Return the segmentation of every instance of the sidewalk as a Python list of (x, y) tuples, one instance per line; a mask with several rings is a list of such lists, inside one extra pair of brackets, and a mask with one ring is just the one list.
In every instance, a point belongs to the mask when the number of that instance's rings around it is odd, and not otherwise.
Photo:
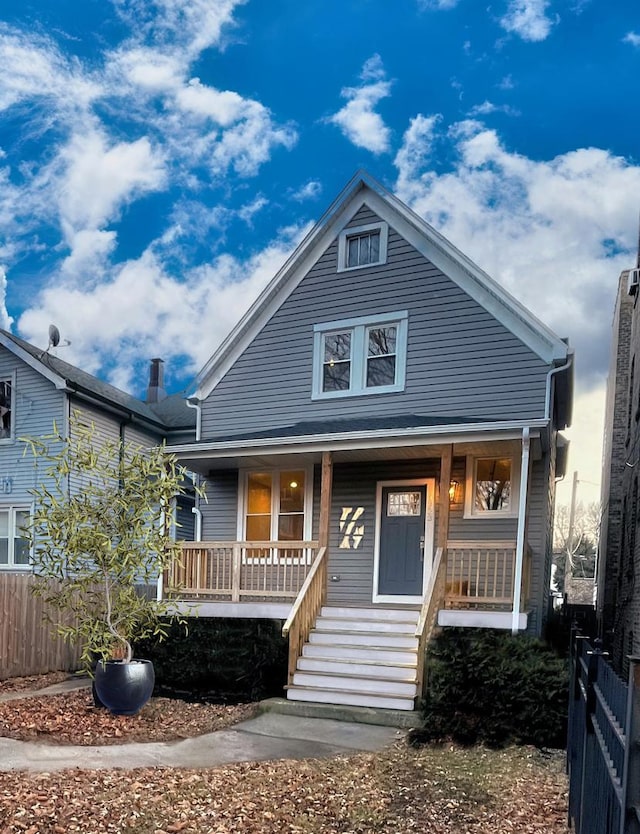
[[(268, 712), (224, 730), (174, 742), (156, 742), (87, 747), (44, 744), (0, 738), (0, 771), (26, 770), (40, 773), (75, 768), (95, 770), (121, 768), (152, 767), (205, 768), (246, 761), (327, 757), (359, 751), (378, 751), (404, 735), (403, 731), (390, 727), (320, 718), (312, 718)], [(86, 679), (73, 679), (38, 691), (4, 693), (0, 698), (0, 702), (21, 698), (54, 694), (91, 685)]]

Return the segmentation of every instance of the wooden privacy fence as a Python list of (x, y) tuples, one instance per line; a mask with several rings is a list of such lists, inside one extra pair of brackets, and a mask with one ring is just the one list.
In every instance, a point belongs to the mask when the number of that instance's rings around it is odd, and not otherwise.
[(12, 677), (38, 674), (60, 670), (73, 671), (79, 668), (81, 649), (71, 646), (53, 633), (51, 625), (45, 621), (45, 614), (55, 614), (41, 598), (32, 596), (34, 577), (30, 574), (0, 573), (0, 681)]
[(584, 637), (574, 633), (571, 643), (567, 757), (567, 769), (569, 777), (569, 822), (578, 834), (640, 834), (640, 658), (631, 658), (627, 684), (618, 677), (608, 663), (606, 655)]

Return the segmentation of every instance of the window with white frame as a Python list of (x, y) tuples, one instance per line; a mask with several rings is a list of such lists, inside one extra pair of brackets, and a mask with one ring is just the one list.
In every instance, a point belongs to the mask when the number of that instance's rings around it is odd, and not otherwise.
[(4, 378), (0, 380), (0, 441), (5, 440), (9, 440), (13, 438), (14, 415), (14, 384), (12, 378)]
[(320, 324), (314, 327), (314, 374), (312, 395), (314, 399), (366, 394), (385, 393), (404, 390), (408, 315), (406, 311), (382, 314), (374, 318), (364, 317)]
[(30, 512), (29, 508), (11, 507), (0, 508), (0, 568), (24, 568), (30, 566), (30, 547), (25, 531), (30, 521)]
[(519, 486), (519, 460), (516, 456), (503, 455), (499, 456), (488, 456), (468, 457), (467, 462), (467, 487), (465, 491), (465, 516), (488, 517), (517, 515)]
[(338, 239), (338, 271), (342, 271), (386, 263), (387, 255), (388, 227), (386, 223), (380, 222), (356, 227), (344, 229)]
[(308, 539), (310, 520), (310, 502), (308, 496), (308, 488), (311, 482), (309, 474), (305, 469), (247, 472), (245, 476), (243, 533), (244, 541), (302, 541)]

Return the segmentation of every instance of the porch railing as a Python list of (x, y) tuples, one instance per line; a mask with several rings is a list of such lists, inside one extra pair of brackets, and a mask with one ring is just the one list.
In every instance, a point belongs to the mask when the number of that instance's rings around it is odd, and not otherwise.
[(443, 558), (443, 549), (438, 546), (433, 563), (431, 576), (421, 609), (415, 633), (418, 641), (417, 670), (416, 674), (418, 697), (422, 695), (424, 688), (424, 668), (426, 648), (432, 636), (436, 623), (438, 610), (441, 606), (445, 597), (446, 562)]
[(284, 600), (296, 598), (314, 562), (318, 549), (318, 541), (202, 541), (183, 543), (180, 561), (173, 563), (164, 580), (164, 588), (179, 588), (178, 595), (183, 598), (228, 600), (238, 602), (247, 599)]
[(321, 547), (292, 608), (282, 630), (283, 638), (289, 636), (288, 682), (292, 684), (299, 654), (302, 647), (307, 640), (322, 606), (325, 600), (327, 583), (327, 547)]
[[(448, 541), (447, 546), (446, 587), (445, 600), (446, 607), (455, 608), (478, 607), (509, 607), (513, 604), (516, 549), (516, 543), (512, 541)], [(528, 558), (523, 567), (523, 603), (526, 602), (528, 581)]]

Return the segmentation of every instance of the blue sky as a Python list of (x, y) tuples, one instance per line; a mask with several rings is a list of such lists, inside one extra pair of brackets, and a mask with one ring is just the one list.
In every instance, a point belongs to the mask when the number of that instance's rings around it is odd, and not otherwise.
[(0, 324), (45, 347), (49, 321), (71, 342), (59, 355), (135, 393), (143, 394), (149, 357), (164, 357), (171, 390), (182, 390), (308, 229), (360, 166), (379, 179), (577, 348), (577, 392), (574, 466), (597, 468), (598, 449), (593, 441), (601, 415), (612, 311), (619, 272), (636, 262), (640, 200), (640, 10), (633, 0), (500, 0), (487, 6), (472, 0), (272, 0), (241, 3), (227, 0), (11, 0), (0, 12)]

